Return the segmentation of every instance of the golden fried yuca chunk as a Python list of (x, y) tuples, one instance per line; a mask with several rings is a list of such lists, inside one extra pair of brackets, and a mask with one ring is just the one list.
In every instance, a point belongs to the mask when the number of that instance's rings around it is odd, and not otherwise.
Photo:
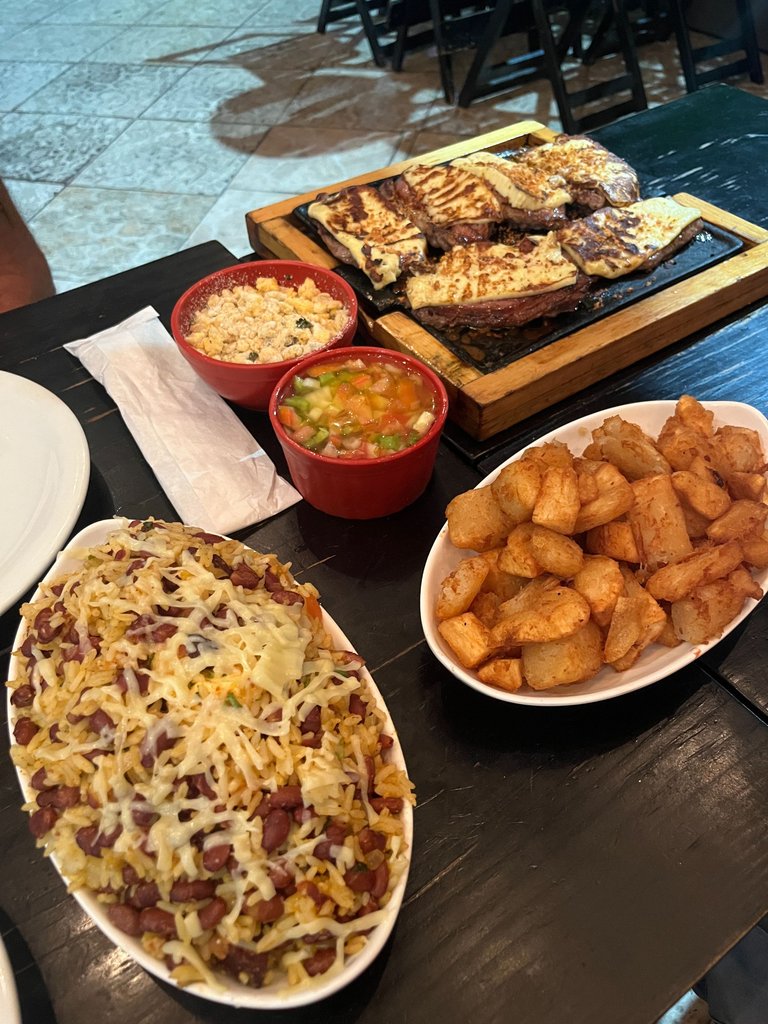
[(740, 567), (726, 577), (704, 584), (693, 591), (686, 597), (671, 604), (671, 617), (675, 631), (680, 638), (694, 644), (706, 643), (720, 636), (728, 624), (742, 609), (745, 599), (749, 597), (759, 600), (763, 592), (747, 570)]
[(713, 440), (718, 465), (725, 464), (729, 472), (754, 473), (761, 473), (765, 471), (765, 458), (757, 432), (749, 428), (725, 425), (719, 428), (715, 433)]
[(682, 470), (671, 473), (671, 480), (677, 494), (691, 509), (707, 520), (712, 520), (724, 514), (727, 510), (731, 502), (728, 493), (710, 479), (690, 470)]
[(468, 610), (478, 618), (484, 626), (490, 629), (496, 622), (498, 618), (498, 609), (501, 603), (499, 596), (495, 593), (488, 591), (480, 591), (475, 597)]
[(562, 579), (570, 579), (578, 572), (584, 561), (583, 551), (575, 541), (553, 530), (540, 526), (534, 526), (530, 538), (530, 549), (534, 559), (544, 572), (549, 573)]
[(742, 540), (741, 544), (743, 552), (743, 561), (747, 564), (759, 569), (764, 569), (768, 568), (768, 532), (763, 532), (763, 534), (757, 537), (748, 537)]
[(711, 521), (693, 510), (682, 501), (681, 506), (685, 522), (686, 529), (690, 538), (694, 542), (705, 539), (707, 535), (707, 530)]
[(497, 477), (491, 484), (491, 490), (499, 506), (511, 523), (516, 524), (530, 520), (541, 487), (541, 469), (536, 460), (523, 458), (503, 468)]
[(536, 642), (547, 642), (571, 635), (588, 621), (590, 613), (589, 606), (581, 595), (550, 577), (546, 577), (532, 582), (516, 596), (502, 606), (498, 612), (502, 616), (491, 631), (492, 640), (499, 647)]
[(641, 635), (635, 646), (639, 652), (646, 646), (655, 640), (667, 621), (667, 614), (645, 587), (642, 586), (634, 572), (628, 566), (622, 566), (621, 571), (624, 578), (626, 594), (630, 597), (635, 598), (640, 602), (641, 624), (642, 628)]
[(749, 501), (744, 499), (733, 502), (727, 510), (710, 524), (707, 530), (707, 534), (710, 539), (717, 543), (760, 535), (763, 531), (768, 511), (768, 506), (758, 502)]
[(543, 473), (540, 488), (532, 514), (532, 521), (536, 524), (566, 535), (573, 533), (580, 506), (578, 479), (573, 467), (550, 466)]
[(572, 466), (574, 462), (574, 458), (567, 445), (558, 441), (551, 441), (539, 446), (535, 446), (527, 449), (522, 458), (539, 465), (542, 471), (548, 467), (555, 467), (566, 468)]
[(493, 658), (478, 668), (478, 676), (482, 682), (498, 687), (509, 692), (515, 692), (521, 688), (523, 681), (522, 662), (520, 658)]
[(642, 562), (652, 570), (686, 555), (692, 551), (692, 545), (686, 529), (684, 515), (668, 474), (660, 474), (636, 481), (632, 484), (635, 500), (627, 515), (635, 533)]
[[(586, 532), (614, 520), (628, 512), (635, 502), (635, 495), (631, 485), (617, 468), (609, 463), (595, 463), (596, 469), (592, 472), (598, 494), (596, 498), (582, 505), (576, 517), (573, 532), (578, 533)], [(581, 467), (586, 471), (586, 461)]]
[(684, 425), (708, 437), (714, 433), (714, 412), (705, 409), (699, 401), (690, 395), (683, 395), (677, 400), (675, 411), (675, 417)]
[(701, 432), (687, 425), (674, 415), (666, 421), (656, 441), (657, 447), (670, 464), (672, 470), (688, 470), (694, 458), (702, 458), (714, 465), (714, 450), (712, 440)]
[(604, 460), (615, 465), (629, 481), (658, 473), (670, 473), (670, 466), (653, 441), (640, 427), (617, 416), (613, 416), (606, 419), (599, 427), (592, 431), (592, 442), (583, 452), (585, 458), (598, 460)]
[(646, 589), (655, 599), (671, 602), (680, 600), (697, 587), (728, 575), (741, 563), (743, 556), (741, 545), (738, 541), (733, 540), (728, 542), (693, 552), (678, 561), (661, 567), (652, 574), (646, 582)]
[(624, 580), (625, 593), (617, 602), (606, 639), (604, 657), (618, 671), (631, 667), (645, 648), (657, 639), (668, 621), (665, 611), (641, 585), (631, 570), (623, 566), (621, 570)]
[(574, 589), (585, 598), (590, 607), (592, 619), (600, 626), (604, 627), (609, 625), (617, 601), (624, 591), (624, 580), (618, 562), (611, 558), (599, 555), (588, 555), (584, 557), (582, 568), (574, 575), (572, 583)]
[(630, 523), (623, 519), (609, 522), (588, 530), (585, 544), (587, 552), (598, 555), (604, 555), (620, 562), (639, 564), (641, 559), (634, 532)]
[(641, 604), (637, 597), (629, 597), (623, 594), (618, 599), (614, 608), (605, 642), (604, 657), (607, 663), (612, 664), (627, 655), (640, 637), (642, 632)]
[(766, 477), (760, 473), (752, 473), (732, 472), (727, 475), (727, 483), (729, 491), (734, 499), (745, 499), (759, 501), (764, 500), (766, 493)]
[(506, 546), (499, 555), (498, 564), (499, 569), (514, 576), (532, 579), (542, 574), (543, 569), (534, 556), (531, 544), (534, 527), (532, 523), (522, 523), (512, 528), (508, 535)]
[(499, 600), (504, 601), (515, 595), (527, 582), (526, 578), (511, 574), (500, 568), (499, 560), (504, 548), (496, 548), (481, 553), (480, 557), (487, 562), (489, 570), (480, 591), (491, 592), (498, 596)]
[(489, 487), (481, 487), (458, 495), (451, 500), (446, 509), (449, 536), (454, 546), (463, 549), (471, 549), (480, 552), (501, 546), (506, 538), (510, 524), (495, 500)]
[(598, 672), (602, 665), (602, 636), (595, 622), (588, 621), (571, 636), (552, 641), (526, 644), (522, 650), (522, 663), (525, 680), (533, 690), (542, 690), (588, 680)]
[(460, 614), (468, 610), (481, 588), (488, 574), (490, 566), (480, 555), (472, 558), (463, 559), (451, 573), (441, 583), (436, 605), (436, 614), (438, 619), (443, 620)]
[(471, 611), (438, 623), (438, 630), (461, 664), (466, 668), (473, 668), (485, 661), (496, 651), (496, 646), (487, 627)]

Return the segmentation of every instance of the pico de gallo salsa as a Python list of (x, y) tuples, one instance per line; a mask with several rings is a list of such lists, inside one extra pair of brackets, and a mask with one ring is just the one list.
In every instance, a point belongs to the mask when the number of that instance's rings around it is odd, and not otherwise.
[(433, 390), (420, 374), (392, 360), (366, 362), (359, 358), (340, 362), (327, 361), (312, 366), (293, 378), (291, 394), (279, 403), (277, 414), (289, 437), (302, 446), (321, 455), (345, 459), (368, 459), (393, 454), (414, 445), (426, 434), (435, 419), (436, 402)]

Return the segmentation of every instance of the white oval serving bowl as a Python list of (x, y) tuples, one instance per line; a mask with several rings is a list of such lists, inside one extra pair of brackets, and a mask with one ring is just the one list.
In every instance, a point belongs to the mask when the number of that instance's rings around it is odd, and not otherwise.
[[(183, 991), (216, 1002), (235, 1007), (260, 1010), (294, 1008), (315, 1002), (333, 994), (359, 976), (373, 961), (384, 946), (394, 927), (406, 887), (413, 841), (413, 815), (411, 806), (406, 800), (403, 811), (404, 838), (407, 846), (405, 867), (393, 890), (385, 911), (386, 917), (371, 933), (363, 950), (349, 960), (338, 974), (317, 976), (308, 987), (288, 990), (284, 982), (257, 989), (250, 988), (223, 974), (216, 975), (220, 988), (200, 982), (183, 987)], [(97, 927), (117, 946), (153, 975), (171, 986), (178, 987), (165, 964), (144, 951), (139, 938), (132, 938), (111, 924), (102, 905), (89, 891), (77, 890), (71, 893)], [(73, 538), (44, 578), (44, 582), (77, 568), (79, 561), (67, 553), (69, 549), (95, 546), (104, 542), (108, 534), (127, 525), (130, 520), (116, 517), (110, 520), (101, 520), (85, 528)], [(387, 732), (394, 740), (390, 755), (393, 762), (405, 772), (406, 766), (395, 727), (382, 696), (367, 669), (363, 669), (363, 680), (385, 716)], [(352, 651), (354, 647), (329, 614), (323, 609), (324, 626), (338, 649)], [(27, 777), (17, 770), (17, 775), (25, 800), (34, 799), (35, 794)], [(18, 650), (26, 636), (26, 623), (22, 620), (13, 642), (13, 651)], [(17, 712), (10, 703), (11, 689), (7, 699), (11, 743), (14, 743), (13, 727)], [(12, 653), (8, 680), (14, 680), (19, 672), (18, 659)], [(65, 880), (56, 856), (50, 858), (60, 875)], [(31, 600), (40, 596), (38, 590)]]
[[(731, 622), (720, 637), (706, 644), (695, 645), (685, 642), (672, 649), (651, 644), (631, 668), (619, 673), (607, 665), (587, 682), (558, 687), (548, 691), (535, 691), (524, 685), (518, 692), (507, 692), (483, 683), (474, 672), (461, 666), (438, 632), (434, 607), (440, 583), (461, 561), (474, 552), (455, 548), (449, 539), (447, 522), (439, 532), (426, 561), (420, 591), (420, 607), (422, 626), (428, 645), (441, 663), (459, 680), (485, 695), (504, 702), (545, 707), (567, 706), (602, 701), (635, 691), (660, 680), (681, 669), (721, 641), (746, 618), (758, 602), (748, 598), (741, 611)], [(532, 443), (530, 447), (553, 441), (564, 442), (574, 454), (580, 454), (591, 440), (591, 432), (610, 416), (616, 415), (637, 424), (653, 437), (657, 436), (665, 422), (675, 411), (676, 401), (634, 403), (615, 407), (586, 416), (554, 430)], [(764, 451), (768, 453), (768, 421), (757, 409), (742, 403), (723, 401), (701, 403), (715, 415), (715, 426), (731, 425), (751, 428), (759, 434)], [(489, 485), (504, 467), (522, 457), (525, 448), (508, 459), (482, 480), (476, 487)], [(753, 575), (764, 591), (768, 586), (768, 570), (753, 571)]]

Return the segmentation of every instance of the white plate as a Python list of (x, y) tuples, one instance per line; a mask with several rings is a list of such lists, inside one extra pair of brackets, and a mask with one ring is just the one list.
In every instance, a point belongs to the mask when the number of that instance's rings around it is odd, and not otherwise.
[(21, 1024), (21, 1016), (13, 970), (8, 957), (6, 949), (0, 938), (0, 1020), (5, 1024)]
[[(308, 988), (286, 993), (284, 986), (275, 985), (258, 989), (251, 989), (222, 974), (217, 976), (221, 984), (221, 990), (200, 982), (186, 987), (184, 991), (219, 1003), (242, 1008), (265, 1009), (282, 1009), (302, 1006), (325, 998), (348, 984), (371, 964), (383, 947), (392, 931), (401, 905), (407, 881), (413, 840), (413, 817), (411, 805), (406, 801), (403, 812), (404, 838), (407, 845), (407, 863), (385, 909), (387, 916), (371, 934), (364, 949), (349, 962), (339, 974), (316, 982)], [(137, 961), (150, 973), (169, 984), (177, 987), (164, 963), (149, 955), (138, 941), (111, 925), (103, 905), (87, 891), (79, 890), (72, 894), (101, 931), (116, 945)], [(71, 541), (71, 547), (88, 547), (102, 544), (111, 531), (127, 526), (129, 519), (117, 518), (99, 521), (79, 532)], [(392, 761), (405, 772), (406, 767), (396, 730), (382, 696), (369, 673), (364, 668), (363, 679), (385, 716), (385, 731), (395, 739), (391, 751)], [(339, 650), (354, 651), (352, 644), (328, 613), (323, 609), (324, 625)], [(77, 568), (80, 563), (63, 550), (42, 582)], [(28, 779), (17, 769), (17, 775), (26, 800), (35, 798)], [(9, 702), (13, 690), (8, 689), (9, 730), (13, 744), (13, 724), (17, 712)], [(14, 640), (13, 651), (18, 650), (26, 634), (23, 619)], [(18, 660), (11, 655), (9, 679), (14, 681), (19, 671)], [(51, 860), (63, 878), (56, 856), (51, 856)]]
[[(620, 673), (607, 666), (591, 679), (583, 683), (563, 686), (547, 691), (534, 691), (526, 686), (515, 692), (506, 692), (481, 682), (475, 673), (460, 666), (438, 632), (434, 606), (440, 582), (454, 569), (461, 559), (473, 553), (455, 548), (450, 541), (446, 523), (436, 538), (426, 562), (421, 584), (420, 603), (422, 625), (428, 644), (435, 655), (452, 674), (471, 687), (495, 699), (512, 703), (551, 707), (590, 703), (615, 697), (640, 689), (681, 669), (729, 634), (755, 608), (756, 600), (748, 599), (739, 615), (732, 621), (718, 640), (695, 646), (685, 642), (671, 649), (656, 645), (647, 648), (630, 669)], [(591, 439), (591, 432), (609, 416), (616, 415), (635, 423), (655, 437), (675, 409), (675, 401), (633, 403), (612, 408), (582, 418), (551, 432), (534, 443), (541, 444), (556, 440), (566, 443), (574, 454), (580, 454)], [(760, 435), (764, 451), (768, 451), (768, 421), (759, 411), (743, 403), (717, 401), (701, 403), (715, 414), (715, 427), (726, 424), (751, 428)], [(476, 486), (481, 487), (492, 482), (504, 466), (520, 458), (522, 451), (506, 461)], [(764, 591), (768, 585), (768, 569), (752, 573)]]
[(10, 608), (40, 576), (64, 544), (83, 506), (89, 481), (90, 460), (87, 442), (81, 426), (69, 408), (52, 393), (25, 378), (0, 371), (0, 478), (4, 493), (0, 506), (0, 614)]

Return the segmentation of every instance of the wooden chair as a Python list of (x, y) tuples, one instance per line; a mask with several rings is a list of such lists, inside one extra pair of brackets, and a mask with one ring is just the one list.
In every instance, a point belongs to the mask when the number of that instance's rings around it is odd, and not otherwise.
[[(677, 41), (686, 88), (690, 94), (703, 85), (747, 73), (753, 82), (762, 83), (764, 79), (750, 0), (733, 0), (736, 16), (736, 30), (734, 34), (713, 44), (697, 47), (693, 46), (687, 21), (684, 0), (668, 0), (669, 10)], [(735, 60), (708, 68), (699, 68), (699, 64), (721, 56), (731, 56), (739, 53), (744, 55)]]

